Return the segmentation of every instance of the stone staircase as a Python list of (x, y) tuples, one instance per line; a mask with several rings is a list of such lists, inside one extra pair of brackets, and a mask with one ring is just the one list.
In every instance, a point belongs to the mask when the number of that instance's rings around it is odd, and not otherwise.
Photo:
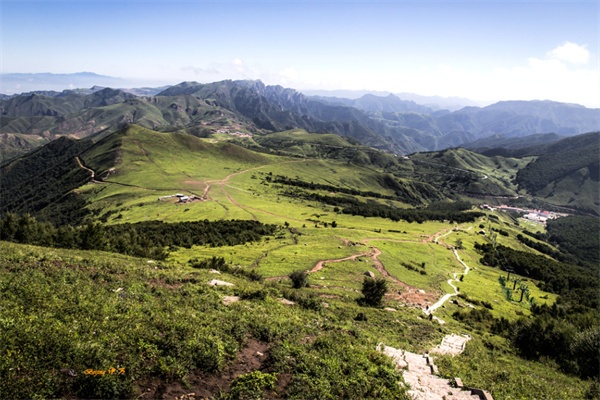
[[(450, 381), (436, 376), (437, 372), (437, 368), (433, 363), (432, 359), (427, 355), (421, 355), (402, 350), (397, 349), (380, 344), (377, 349), (392, 358), (399, 368), (404, 370), (403, 373), (404, 380), (409, 389), (408, 392), (413, 400), (481, 400), (480, 395), (472, 394), (470, 389), (463, 390), (461, 387), (453, 387)], [(462, 384), (458, 378), (457, 383)]]

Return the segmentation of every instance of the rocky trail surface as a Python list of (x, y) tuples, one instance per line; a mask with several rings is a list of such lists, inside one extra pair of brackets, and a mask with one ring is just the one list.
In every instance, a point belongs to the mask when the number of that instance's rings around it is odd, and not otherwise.
[[(492, 399), (490, 394), (482, 390), (464, 387), (459, 379), (450, 380), (439, 377), (433, 358), (429, 354), (422, 355), (380, 344), (376, 349), (390, 357), (403, 372), (403, 377), (408, 389), (408, 393), (413, 400), (471, 400)], [(440, 345), (433, 349), (432, 353), (457, 355), (461, 353), (470, 337), (452, 334), (445, 337)]]

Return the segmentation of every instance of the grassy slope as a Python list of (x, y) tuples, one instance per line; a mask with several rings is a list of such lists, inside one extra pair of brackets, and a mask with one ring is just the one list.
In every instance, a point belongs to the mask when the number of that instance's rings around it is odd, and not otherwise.
[(519, 185), (549, 204), (579, 208), (599, 214), (600, 200), (598, 185), (600, 171), (599, 167), (600, 149), (600, 132), (593, 132), (564, 139), (559, 142), (548, 147), (544, 153), (520, 172), (517, 177)]
[(464, 149), (459, 148), (436, 152), (429, 152), (416, 154), (410, 157), (416, 162), (425, 162), (436, 169), (438, 173), (451, 175), (457, 171), (468, 171), (474, 178), (463, 190), (468, 193), (493, 196), (515, 196), (518, 188), (513, 181), (518, 171), (533, 159), (529, 157), (519, 159), (515, 158), (508, 158), (499, 156), (489, 157)]
[[(125, 284), (140, 288), (149, 300), (155, 296), (144, 282), (150, 279), (178, 282), (192, 275), (208, 279), (204, 272), (190, 269), (187, 265), (189, 259), (221, 256), (231, 263), (256, 270), (267, 277), (284, 276), (294, 270), (308, 270), (321, 260), (338, 259), (367, 252), (371, 246), (383, 251), (379, 258), (389, 273), (435, 299), (452, 289), (444, 282), (455, 272), (460, 275), (463, 268), (445, 247), (461, 239), (465, 248), (458, 253), (473, 270), (458, 285), (469, 298), (493, 303), (493, 316), (515, 319), (519, 314), (529, 314), (528, 304), (505, 300), (498, 281), (501, 272), (479, 264), (479, 256), (473, 249), (474, 242), (484, 242), (490, 239), (477, 234), (479, 223), (509, 231), (509, 237), (498, 236), (498, 242), (519, 249), (524, 247), (514, 238), (520, 230), (508, 217), (460, 225), (456, 231), (447, 223), (431, 222), (417, 224), (336, 214), (330, 206), (280, 196), (278, 188), (264, 180), (269, 174), (301, 177), (304, 181), (390, 193), (377, 184), (376, 171), (337, 161), (286, 158), (254, 153), (229, 143), (213, 143), (192, 137), (169, 133), (158, 133), (134, 126), (124, 134), (108, 138), (96, 150), (82, 156), (86, 164), (99, 171), (109, 170), (116, 159), (115, 170), (104, 183), (90, 184), (80, 189), (90, 203), (89, 209), (102, 211), (109, 223), (132, 222), (150, 219), (177, 221), (201, 219), (242, 218), (280, 224), (287, 222), (292, 230), (282, 236), (243, 246), (215, 248), (195, 247), (172, 252), (165, 271), (150, 272), (143, 261), (132, 261), (127, 274), (158, 274), (155, 278), (143, 275)], [(334, 322), (339, 328), (358, 332), (361, 347), (372, 348), (380, 342), (410, 350), (424, 351), (432, 347), (444, 333), (469, 333), (476, 337), (474, 343), (501, 340), (455, 322), (450, 315), (459, 308), (449, 303), (435, 313), (448, 323), (443, 325), (421, 319), (422, 313), (418, 308), (404, 307), (395, 296), (389, 295), (384, 305), (403, 309), (402, 314), (360, 309), (355, 305), (365, 270), (370, 270), (379, 275), (370, 257), (360, 257), (353, 261), (327, 264), (322, 270), (311, 275), (311, 287), (301, 291), (325, 297), (331, 306), (325, 315), (314, 316)], [(501, 365), (529, 365), (548, 380), (569, 380), (568, 389), (544, 386), (543, 392), (550, 398), (564, 398), (565, 390), (570, 390), (568, 397), (580, 397), (585, 384), (558, 374), (549, 366), (521, 361), (505, 343), (494, 351), (477, 348), (489, 369), (497, 370)], [(523, 393), (514, 382), (530, 382), (516, 369), (505, 372), (504, 384), (498, 385), (488, 376), (483, 380), (464, 370), (464, 383), (489, 388), (496, 395), (520, 397)], [(291, 314), (268, 299), (254, 311), (282, 316), (275, 324), (280, 329), (296, 329), (294, 324), (313, 318), (313, 314)], [(208, 186), (209, 200), (181, 205), (166, 201), (158, 201), (156, 197), (175, 193), (202, 194)], [(24, 250), (9, 246), (12, 257), (43, 257), (45, 250)], [(529, 281), (531, 293), (538, 302), (553, 303), (557, 297), (540, 291)], [(199, 292), (216, 305), (220, 294), (234, 294), (237, 290), (221, 289), (208, 293), (204, 289)], [(118, 267), (105, 280), (120, 286), (124, 276)], [(401, 262), (417, 265), (425, 263), (426, 276), (405, 268)], [(359, 310), (368, 311), (369, 323), (354, 322), (353, 318)], [(227, 276), (243, 288), (255, 290), (262, 286)], [(444, 364), (443, 374), (469, 362), (460, 355), (461, 362)], [(390, 293), (406, 292), (406, 288), (389, 280)], [(105, 260), (103, 255), (78, 253), (79, 259)], [(186, 314), (184, 307), (174, 303), (166, 308), (178, 314)], [(276, 291), (289, 286), (288, 280), (272, 284)], [(488, 355), (500, 351), (504, 364), (498, 363)], [(199, 286), (195, 283), (184, 283), (182, 287), (198, 292)], [(54, 290), (52, 285), (40, 283), (42, 292)], [(324, 227), (322, 223), (336, 221), (337, 228)], [(322, 331), (314, 331), (308, 335), (323, 335)], [(24, 256), (28, 252), (34, 252), (37, 256)], [(285, 338), (279, 332), (275, 338)], [(437, 235), (439, 244), (432, 241)], [(96, 303), (103, 297), (94, 297)], [(116, 144), (119, 150), (111, 149)]]
[[(263, 222), (281, 224), (285, 222), (299, 234), (260, 244), (247, 245), (242, 252), (237, 249), (182, 249), (171, 254), (174, 261), (185, 262), (190, 258), (218, 255), (235, 264), (254, 267), (265, 276), (285, 275), (296, 269), (310, 269), (320, 260), (341, 258), (366, 251), (369, 246), (377, 246), (383, 253), (380, 259), (392, 274), (402, 281), (437, 295), (451, 289), (444, 282), (455, 272), (460, 273), (463, 268), (449, 251), (425, 239), (437, 232), (447, 232), (452, 226), (436, 222), (420, 224), (395, 223), (386, 219), (354, 217), (335, 213), (332, 207), (308, 201), (280, 196), (276, 186), (263, 180), (271, 174), (299, 177), (306, 181), (344, 187), (351, 187), (391, 194), (389, 190), (379, 186), (376, 171), (342, 162), (308, 159), (299, 160), (258, 154), (227, 143), (214, 144), (186, 135), (154, 132), (135, 127), (118, 138), (122, 143), (116, 172), (107, 179), (118, 183), (90, 184), (85, 190), (92, 202), (91, 209), (100, 206), (111, 213), (108, 220), (114, 223), (156, 219), (171, 221), (202, 219), (257, 219)], [(156, 197), (175, 193), (202, 194), (208, 184), (209, 200), (182, 205), (167, 201), (158, 201)], [(439, 242), (453, 245), (459, 236), (469, 250), (479, 237), (474, 233), (479, 230), (474, 223), (449, 236), (441, 237)], [(404, 268), (402, 262), (418, 265), (425, 262), (426, 275)], [(525, 247), (514, 239), (501, 237), (500, 242), (521, 249)], [(498, 274), (486, 277), (492, 287), (498, 286)], [(510, 317), (521, 307), (514, 306), (499, 315)], [(463, 257), (476, 265), (478, 260), (476, 254), (467, 253)], [(337, 228), (324, 228), (322, 222), (337, 222)], [(362, 243), (364, 247), (347, 246), (348, 241)], [(487, 293), (481, 293), (474, 298), (485, 299)], [(513, 226), (511, 233), (515, 236), (519, 231)], [(498, 228), (507, 229), (507, 221)]]
[[(3, 379), (0, 388), (1, 398), (18, 398), (74, 396), (88, 398), (134, 398), (147, 388), (158, 393), (166, 388), (179, 387), (173, 382), (200, 379), (217, 380), (223, 370), (245, 372), (235, 361), (249, 342), (258, 341), (264, 343), (262, 350), (270, 352), (270, 358), (259, 362), (261, 369), (279, 375), (287, 393), (301, 398), (329, 396), (340, 397), (402, 398), (396, 383), (401, 377), (391, 368), (391, 362), (375, 352), (375, 338), (390, 333), (383, 320), (380, 328), (373, 328), (352, 321), (358, 310), (357, 305), (338, 303), (323, 313), (283, 305), (276, 299), (281, 295), (278, 288), (250, 282), (225, 274), (218, 277), (236, 285), (231, 288), (213, 288), (205, 284), (215, 276), (207, 271), (171, 265), (149, 264), (144, 260), (103, 253), (54, 250), (4, 243), (0, 243), (1, 326), (5, 337), (0, 345), (3, 355), (0, 368)], [(432, 327), (414, 318), (404, 325), (433, 336)], [(123, 375), (94, 376), (83, 373), (88, 369), (106, 371), (110, 368), (123, 368)], [(226, 295), (247, 295), (246, 299), (228, 308), (220, 300)], [(348, 380), (339, 380), (342, 370), (350, 361), (354, 364)], [(223, 379), (208, 395), (216, 395), (232, 382)], [(364, 310), (376, 319), (384, 315), (384, 311)], [(71, 369), (77, 376), (69, 379), (59, 369)], [(211, 389), (203, 381), (195, 391)], [(305, 385), (307, 374), (317, 377)], [(289, 364), (292, 356), (298, 365)]]

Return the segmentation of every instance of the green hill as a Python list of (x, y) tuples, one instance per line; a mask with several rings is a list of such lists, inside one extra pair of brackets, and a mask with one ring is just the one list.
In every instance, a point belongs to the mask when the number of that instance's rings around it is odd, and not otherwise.
[(421, 179), (430, 182), (434, 182), (442, 189), (467, 196), (484, 197), (515, 197), (517, 193), (517, 187), (513, 182), (517, 172), (532, 158), (510, 158), (499, 156), (489, 157), (464, 149), (459, 148), (436, 152), (418, 153), (410, 156), (411, 161), (416, 167), (415, 172), (420, 174)]
[(66, 138), (60, 138), (32, 152), (27, 156), (19, 158), (6, 162), (0, 166), (0, 180), (2, 187), (2, 194), (0, 198), (0, 213), (4, 214), (8, 212), (25, 213), (30, 213), (57, 223), (71, 222), (80, 222), (83, 215), (84, 202), (73, 193), (75, 189), (83, 185), (91, 179), (90, 172), (80, 167), (76, 158), (92, 145), (91, 141), (87, 140), (80, 141)]
[(537, 159), (518, 172), (516, 180), (520, 187), (549, 203), (555, 205), (577, 208), (600, 215), (600, 194), (597, 189), (600, 179), (600, 132), (594, 132), (562, 140), (548, 147), (544, 154), (540, 155)]
[(0, 135), (0, 165), (3, 161), (15, 158), (32, 150), (44, 144), (48, 143), (48, 139), (38, 136), (22, 134), (13, 134), (5, 133)]
[[(0, 238), (0, 251), (0, 326), (7, 340), (0, 341), (0, 352), (11, 355), (0, 361), (0, 398), (62, 397), (87, 398), (178, 397), (183, 395), (228, 398), (409, 398), (401, 373), (378, 349), (378, 343), (421, 354), (432, 350), (448, 334), (470, 334), (464, 355), (434, 355), (441, 377), (459, 376), (467, 386), (488, 389), (495, 398), (583, 398), (593, 392), (590, 379), (597, 375), (598, 301), (589, 294), (597, 292), (598, 280), (588, 258), (579, 260), (573, 241), (593, 223), (580, 230), (577, 219), (568, 236), (532, 234), (507, 213), (475, 211), (466, 199), (514, 193), (514, 186), (501, 186), (529, 160), (484, 156), (461, 149), (398, 158), (343, 137), (296, 130), (232, 138), (229, 134), (203, 138), (181, 131), (161, 132), (130, 124), (118, 131), (93, 140), (62, 138), (0, 166), (1, 199)], [(386, 293), (370, 307), (372, 281), (366, 275), (385, 281)], [(307, 277), (309, 284), (295, 290), (289, 275)], [(560, 260), (585, 261), (586, 269)], [(433, 304), (452, 295), (439, 309)]]
[[(34, 146), (59, 137), (71, 137), (76, 138), (93, 137), (96, 141), (130, 124), (134, 124), (151, 129), (168, 131), (183, 130), (198, 136), (205, 136), (219, 132), (236, 134), (257, 131), (251, 121), (220, 107), (211, 106), (204, 101), (192, 96), (176, 96), (138, 97), (116, 90), (107, 89), (87, 95), (71, 95), (63, 97), (50, 97), (41, 95), (19, 96), (6, 101), (1, 119), (1, 132), (4, 136), (33, 137), (19, 146), (5, 138), (0, 144), (3, 151), (3, 160), (23, 154)], [(44, 141), (32, 140), (37, 137), (44, 137)]]

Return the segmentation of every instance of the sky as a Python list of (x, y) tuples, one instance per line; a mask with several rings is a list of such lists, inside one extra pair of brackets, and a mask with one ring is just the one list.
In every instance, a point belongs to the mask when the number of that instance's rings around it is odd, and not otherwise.
[(106, 0), (52, 1), (0, 0), (1, 30), (1, 73), (72, 73), (86, 71), (125, 79), (132, 86), (157, 86), (185, 81), (213, 82), (225, 79), (259, 79), (268, 84), (276, 84), (300, 90), (365, 90), (414, 93), (422, 95), (457, 96), (488, 103), (503, 100), (553, 100), (600, 108), (600, 3), (596, 0), (578, 2), (568, 1), (367, 1), (222, 1)]

